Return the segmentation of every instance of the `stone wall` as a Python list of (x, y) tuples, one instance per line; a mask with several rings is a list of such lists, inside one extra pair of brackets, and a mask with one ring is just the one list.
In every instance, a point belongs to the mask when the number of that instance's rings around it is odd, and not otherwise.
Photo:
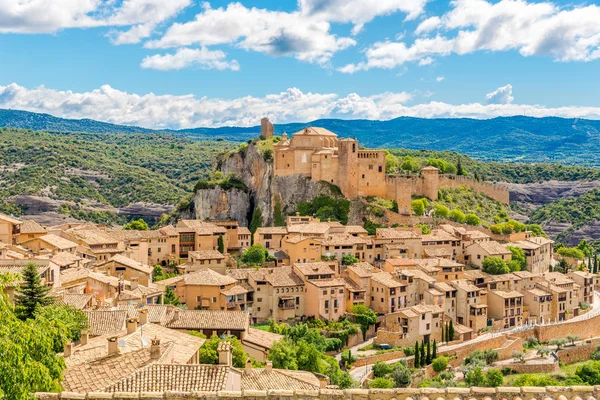
[[(352, 365), (353, 369), (367, 365), (373, 364), (379, 361), (385, 362), (386, 361), (397, 359), (405, 357), (404, 351), (400, 350), (399, 351), (395, 351), (379, 354), (374, 355), (357, 359)], [(356, 356), (358, 353), (353, 354)]]
[(556, 352), (558, 356), (560, 362), (566, 364), (587, 360), (589, 360), (592, 354), (600, 343), (600, 338), (597, 338), (584, 344), (572, 347), (568, 346)]
[(554, 373), (560, 371), (559, 362), (550, 363), (546, 362), (534, 363), (529, 362), (527, 363), (515, 363), (506, 365), (502, 365), (503, 368), (507, 367), (514, 371), (518, 373)]
[(36, 394), (37, 399), (44, 400), (56, 399), (69, 400), (129, 400), (133, 399), (156, 400), (162, 399), (169, 400), (216, 400), (220, 399), (233, 400), (243, 400), (300, 400), (304, 399), (325, 400), (459, 400), (504, 400), (508, 399), (521, 400), (595, 400), (600, 398), (600, 386), (573, 386), (569, 387), (541, 387), (453, 388), (439, 389), (431, 388), (409, 389), (354, 389), (340, 390), (324, 389), (312, 391), (273, 390), (267, 391), (219, 392), (176, 392), (154, 393), (97, 393), (79, 394), (66, 392), (60, 393), (40, 393)]
[(563, 338), (570, 334), (574, 334), (578, 335), (580, 339), (585, 339), (597, 337), (600, 337), (600, 314), (595, 316), (572, 322), (566, 321), (558, 324), (542, 326), (536, 326), (534, 329), (535, 335), (540, 342), (547, 342), (554, 338)]

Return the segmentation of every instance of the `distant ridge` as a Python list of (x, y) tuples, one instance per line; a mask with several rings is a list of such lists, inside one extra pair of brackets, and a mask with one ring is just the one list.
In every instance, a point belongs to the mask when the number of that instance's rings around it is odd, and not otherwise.
[[(284, 132), (293, 133), (307, 126), (322, 126), (344, 137), (354, 137), (367, 147), (375, 147), (438, 150), (448, 150), (466, 154), (479, 159), (514, 162), (555, 162), (591, 166), (600, 166), (600, 121), (551, 117), (539, 118), (520, 116), (511, 116), (484, 120), (464, 118), (444, 118), (428, 119), (409, 117), (401, 117), (387, 121), (324, 119), (303, 123), (275, 124), (275, 131), (278, 135)], [(235, 127), (199, 128), (176, 130), (158, 130), (100, 122), (88, 119), (77, 120), (60, 118), (50, 115), (17, 110), (0, 109), (0, 126), (60, 132), (74, 132), (138, 134), (167, 133), (195, 139), (205, 139), (209, 138), (236, 141), (244, 141), (256, 136), (260, 127)]]

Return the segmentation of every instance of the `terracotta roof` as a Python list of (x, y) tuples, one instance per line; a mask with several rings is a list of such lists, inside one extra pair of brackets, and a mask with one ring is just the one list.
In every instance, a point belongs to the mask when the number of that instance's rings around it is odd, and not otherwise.
[(450, 249), (446, 248), (430, 248), (424, 247), (423, 251), (426, 256), (431, 258), (452, 256), (454, 252)]
[(553, 241), (545, 237), (537, 236), (536, 238), (535, 236), (527, 239), (529, 241), (533, 243), (535, 243), (539, 245), (550, 244), (554, 243)]
[(372, 243), (372, 239), (365, 237), (353, 236), (347, 233), (341, 233), (335, 234), (328, 235), (322, 242), (323, 245), (336, 246), (352, 245), (361, 244), (368, 244)]
[(236, 268), (232, 269), (228, 269), (226, 274), (237, 280), (247, 280), (248, 278), (248, 274), (249, 272), (254, 270), (254, 268)]
[(108, 392), (163, 392), (167, 391), (190, 392), (198, 391), (207, 392), (215, 392), (225, 390), (228, 379), (231, 372), (231, 367), (223, 365), (189, 365), (167, 364), (154, 364), (139, 370), (122, 380), (110, 386), (106, 387), (103, 391)]
[(273, 268), (265, 271), (266, 275), (265, 274), (264, 279), (268, 282), (274, 287), (279, 287), (300, 286), (304, 285), (304, 281), (294, 272), (291, 266), (283, 266), (285, 267)]
[(188, 252), (189, 257), (198, 260), (224, 259), (225, 257), (223, 254), (216, 250), (202, 250), (200, 251), (192, 251)]
[(23, 234), (27, 234), (46, 233), (46, 228), (45, 228), (34, 220), (24, 220), (20, 227), (19, 233)]
[(171, 320), (167, 323), (167, 327), (175, 329), (188, 329), (201, 330), (205, 329), (222, 330), (246, 330), (249, 323), (249, 313), (244, 311), (220, 311), (198, 310), (185, 310), (175, 309)]
[(86, 268), (69, 268), (61, 272), (61, 285), (65, 285), (69, 283), (81, 280), (87, 278), (92, 271)]
[(302, 136), (305, 135), (313, 136), (311, 135), (320, 136), (328, 136), (337, 137), (337, 134), (334, 133), (324, 128), (320, 127), (313, 127), (309, 126), (293, 134), (292, 138), (296, 135)]
[(67, 267), (77, 263), (78, 261), (82, 261), (84, 259), (72, 253), (66, 252), (58, 252), (51, 257), (51, 261), (60, 266), (61, 267)]
[(507, 249), (506, 245), (492, 240), (488, 241), (486, 241), (471, 245), (474, 246), (479, 245), (485, 252), (491, 255), (502, 254), (511, 254), (511, 251)]
[(334, 278), (330, 279), (326, 279), (310, 280), (306, 282), (320, 288), (325, 287), (342, 286), (346, 287), (346, 282), (344, 279), (340, 278)]
[(317, 235), (323, 235), (328, 232), (331, 227), (330, 223), (322, 222), (312, 222), (304, 224), (294, 224), (288, 227), (288, 233), (298, 233), (306, 235), (316, 234)]
[(94, 296), (91, 294), (73, 294), (65, 293), (56, 298), (57, 302), (63, 304), (71, 306), (76, 308), (80, 310), (83, 310)]
[(152, 269), (148, 265), (141, 263), (130, 258), (122, 255), (117, 254), (112, 257), (109, 261), (119, 264), (146, 274), (152, 274)]
[(159, 228), (159, 231), (165, 235), (170, 236), (178, 236), (179, 234), (178, 230), (173, 226), (172, 225), (168, 225), (161, 228)]
[(116, 244), (119, 241), (110, 236), (110, 234), (94, 226), (86, 226), (82, 228), (80, 227), (67, 230), (67, 232), (75, 236), (80, 240), (84, 242), (89, 245)]
[(351, 271), (361, 278), (366, 278), (371, 277), (373, 273), (380, 272), (380, 270), (372, 265), (366, 262), (360, 262), (351, 265), (347, 267), (347, 271)]
[(92, 311), (84, 311), (88, 319), (89, 327), (89, 332), (91, 336), (99, 336), (109, 334), (116, 334), (124, 329), (127, 316), (127, 312), (123, 310), (94, 310)]
[(464, 290), (468, 292), (477, 291), (481, 290), (479, 288), (469, 281), (465, 279), (466, 280), (461, 280), (451, 281), (450, 284), (456, 287)]
[(306, 276), (315, 275), (319, 275), (334, 274), (336, 271), (332, 270), (329, 264), (324, 262), (314, 262), (312, 263), (295, 263), (294, 266), (301, 273)]
[(238, 236), (241, 235), (251, 235), (251, 231), (246, 227), (238, 227)]
[(149, 304), (142, 307), (138, 305), (119, 305), (118, 308), (119, 310), (123, 310), (127, 312), (127, 318), (139, 318), (139, 309), (146, 309), (148, 313), (148, 322), (151, 323), (164, 325), (167, 321), (167, 317), (169, 309), (173, 307), (169, 305), (155, 304)]
[(191, 230), (195, 232), (199, 235), (205, 235), (226, 234), (227, 232), (226, 228), (214, 224), (201, 221), (197, 220), (182, 220), (177, 223), (176, 229), (180, 232), (184, 232), (188, 230)]
[(279, 234), (284, 235), (288, 232), (286, 227), (261, 227), (257, 228), (256, 233), (261, 234)]
[(572, 284), (575, 282), (569, 277), (559, 272), (548, 272), (543, 274), (543, 278), (547, 281), (559, 285)]
[(524, 295), (523, 294), (517, 291), (511, 290), (513, 291), (496, 290), (492, 290), (488, 293), (492, 293), (500, 297), (505, 298), (510, 298), (521, 297)]
[(229, 289), (223, 290), (220, 293), (226, 296), (234, 296), (236, 295), (248, 293), (247, 289), (240, 285), (236, 285)]
[(379, 283), (387, 287), (400, 287), (404, 285), (400, 282), (394, 279), (392, 275), (388, 272), (380, 272), (372, 275), (371, 279), (374, 281)]
[(186, 285), (214, 286), (222, 286), (229, 285), (237, 283), (235, 279), (227, 275), (223, 275), (208, 268), (203, 269), (183, 275), (183, 279)]
[(453, 235), (442, 229), (435, 229), (430, 231), (432, 232), (430, 234), (422, 235), (422, 242), (426, 242), (447, 241), (456, 241), (460, 239)]
[(78, 244), (71, 241), (62, 237), (52, 234), (47, 234), (36, 239), (32, 239), (25, 242), (25, 243), (29, 242), (33, 240), (40, 240), (45, 242), (61, 250), (76, 248)]
[(376, 228), (376, 238), (385, 239), (418, 239), (420, 236), (415, 233), (415, 232), (407, 230), (400, 230), (393, 228)]
[[(87, 363), (83, 363), (69, 367), (63, 373), (63, 380), (62, 385), (66, 391), (77, 392), (81, 393), (99, 391), (107, 387), (120, 381), (138, 370), (151, 364), (160, 362), (160, 360), (153, 360), (150, 356), (150, 351), (146, 348), (114, 355), (108, 355), (105, 344), (104, 349), (104, 356)], [(170, 350), (171, 345), (161, 344), (161, 349), (163, 356)]]
[(262, 330), (250, 327), (248, 330), (248, 334), (244, 337), (243, 342), (247, 342), (255, 344), (260, 346), (266, 349), (270, 349), (275, 342), (284, 338), (285, 336)]
[(490, 238), (490, 235), (487, 234), (483, 232), (476, 230), (472, 230), (470, 231), (466, 231), (465, 234), (469, 235), (473, 240), (476, 239), (483, 239)]
[(3, 220), (16, 225), (19, 225), (23, 223), (24, 222), (20, 220), (11, 216), (7, 215), (3, 213), (0, 213), (0, 220)]
[(354, 234), (367, 234), (368, 232), (363, 226), (357, 225), (347, 225), (345, 226), (345, 230), (347, 233)]
[(551, 292), (549, 292), (540, 288), (533, 288), (529, 290), (525, 290), (532, 294), (536, 296), (547, 296), (551, 295)]
[(0, 273), (8, 273), (22, 275), (22, 273), (25, 269), (28, 264), (32, 263), (38, 266), (38, 272), (40, 275), (50, 268), (50, 260), (46, 259), (22, 259), (14, 260), (0, 260)]
[(272, 370), (253, 368), (250, 373), (243, 371), (241, 386), (243, 390), (270, 390), (276, 388), (286, 390), (317, 390), (320, 386), (319, 379), (313, 373), (305, 371), (273, 369)]

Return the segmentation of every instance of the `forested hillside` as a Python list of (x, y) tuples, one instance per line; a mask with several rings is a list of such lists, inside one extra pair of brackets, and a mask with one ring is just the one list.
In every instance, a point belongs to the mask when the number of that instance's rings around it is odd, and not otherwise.
[(175, 204), (193, 188), (194, 184), (210, 170), (215, 155), (231, 147), (231, 143), (220, 141), (198, 142), (174, 137), (167, 134), (116, 134), (110, 135), (82, 133), (47, 133), (8, 128), (0, 128), (0, 177), (2, 184), (0, 191), (0, 201), (4, 210), (18, 214), (23, 211), (9, 206), (6, 201), (17, 195), (36, 195), (79, 203), (94, 201), (114, 207), (122, 207), (135, 202), (144, 202), (160, 204)]

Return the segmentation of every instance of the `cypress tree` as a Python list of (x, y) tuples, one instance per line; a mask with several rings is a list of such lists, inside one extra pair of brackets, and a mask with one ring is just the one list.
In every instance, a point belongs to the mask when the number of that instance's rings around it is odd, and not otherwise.
[(427, 342), (426, 359), (426, 365), (427, 365), (431, 364), (432, 358), (431, 354), (431, 350), (430, 341)]
[(416, 341), (415, 344), (414, 364), (415, 369), (420, 367), (420, 353), (418, 341)]
[(426, 358), (425, 345), (423, 341), (421, 344), (420, 351), (421, 351), (420, 360), (420, 365), (421, 367), (425, 367), (426, 365)]
[(22, 282), (19, 289), (19, 293), (15, 297), (15, 310), (18, 317), (23, 320), (30, 318), (34, 318), (35, 312), (38, 307), (42, 307), (51, 304), (54, 299), (47, 294), (51, 288), (42, 284), (37, 265), (33, 263), (28, 263), (22, 275)]
[(449, 335), (450, 341), (454, 340), (454, 331), (453, 322), (454, 321), (450, 320), (449, 327)]
[(445, 328), (445, 323), (443, 323), (441, 327), (441, 340), (442, 342), (445, 341), (445, 333), (444, 326)]
[(594, 257), (594, 273), (598, 273), (598, 265), (597, 254), (595, 254)]
[(450, 341), (449, 334), (449, 323), (444, 324), (446, 325), (445, 334), (445, 341), (448, 342)]
[(461, 176), (464, 175), (464, 172), (461, 161), (461, 160), (460, 156), (458, 159), (457, 166), (457, 175)]
[(436, 358), (437, 358), (437, 341), (434, 339), (432, 350), (432, 360)]
[(224, 243), (223, 236), (221, 233), (218, 237), (217, 245), (218, 249), (219, 252), (223, 254), (225, 253)]

